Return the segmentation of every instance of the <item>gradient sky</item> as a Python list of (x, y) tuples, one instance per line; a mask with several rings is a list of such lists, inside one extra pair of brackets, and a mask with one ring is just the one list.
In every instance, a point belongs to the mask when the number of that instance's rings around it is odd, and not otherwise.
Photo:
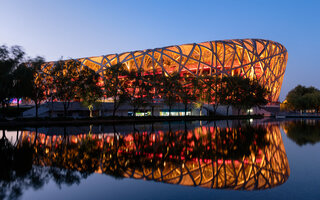
[(207, 1), (199, 0), (188, 1), (168, 0), (129, 0), (125, 1), (117, 0), (112, 1), (76, 0), (56, 0), (52, 1), (36, 0), (0, 0), (0, 45), (21, 45), (28, 55), (33, 57), (38, 55), (43, 56), (47, 60), (57, 60), (61, 58), (77, 58), (91, 56), (96, 56), (135, 50), (141, 50), (179, 44), (228, 39), (258, 38), (276, 41), (282, 44), (287, 48), (289, 56), (281, 93), (280, 100), (284, 99), (288, 91), (298, 84), (320, 88), (320, 83), (319, 79), (320, 69), (318, 62), (320, 42), (320, 0), (303, 0), (299, 1), (291, 0), (232, 0)]

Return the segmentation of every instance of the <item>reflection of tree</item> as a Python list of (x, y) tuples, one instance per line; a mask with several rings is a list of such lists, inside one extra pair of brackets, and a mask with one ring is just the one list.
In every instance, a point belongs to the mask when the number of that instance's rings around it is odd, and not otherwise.
[(305, 145), (309, 143), (314, 144), (320, 141), (320, 121), (316, 120), (303, 120), (299, 121), (293, 121), (287, 122), (284, 124), (284, 128), (289, 138), (296, 142), (299, 146)]
[(216, 159), (232, 159), (239, 160), (244, 156), (248, 156), (252, 153), (257, 153), (259, 149), (263, 149), (269, 143), (266, 138), (267, 131), (264, 127), (260, 126), (256, 127), (248, 126), (236, 128), (230, 129), (220, 129), (218, 132), (219, 137), (215, 140), (218, 151), (212, 156), (216, 155)]
[(68, 170), (54, 167), (50, 167), (48, 171), (48, 172), (57, 185), (61, 188), (62, 183), (63, 184), (70, 185), (75, 184), (73, 183), (79, 184), (82, 177), (77, 171)]
[[(118, 156), (121, 151), (120, 147), (123, 146), (123, 137), (119, 137), (118, 133), (114, 133), (113, 137), (116, 138), (116, 139), (108, 143), (104, 143), (104, 149), (103, 158), (101, 162), (101, 171), (105, 173), (113, 176), (117, 178), (119, 178), (123, 177), (123, 170), (126, 166), (125, 158), (126, 159), (130, 159), (123, 157), (119, 158)], [(118, 162), (125, 163), (121, 165), (121, 164)]]
[(27, 141), (23, 141), (19, 146), (19, 148), (15, 148), (8, 140), (3, 133), (3, 136), (0, 140), (0, 188), (0, 196), (3, 200), (7, 195), (9, 199), (16, 199), (20, 197), (24, 188), (32, 187), (36, 189), (42, 186), (44, 182), (39, 177), (39, 173), (40, 175), (39, 169), (32, 166), (33, 156), (34, 151), (31, 145)]
[(13, 146), (4, 135), (0, 140), (0, 199), (18, 199), (22, 194), (23, 190), (27, 189), (31, 187), (35, 189), (40, 189), (47, 182), (52, 178), (60, 187), (62, 184), (66, 184), (70, 185), (79, 182), (82, 177), (77, 170), (69, 170), (64, 167), (59, 168), (53, 165), (45, 167), (33, 164), (38, 163), (43, 163), (43, 157), (45, 152), (38, 151), (37, 144), (32, 143), (33, 140), (22, 140), (17, 146)]
[[(2, 137), (0, 140), (0, 159), (1, 163), (0, 168), (0, 177), (2, 180), (9, 181), (12, 179), (12, 175), (11, 168), (12, 170), (13, 160), (14, 148), (5, 136), (5, 134), (4, 133)], [(4, 164), (5, 163), (7, 164)]]
[(72, 171), (77, 171), (81, 173), (85, 177), (91, 174), (97, 170), (99, 166), (99, 157), (101, 153), (98, 143), (99, 143), (97, 139), (91, 137), (91, 135), (86, 135), (80, 140), (82, 141), (77, 143), (70, 141), (70, 137), (63, 136), (59, 144), (55, 144), (52, 140), (50, 145), (46, 145), (44, 149), (37, 139), (36, 152), (42, 152), (38, 154), (40, 160), (35, 164), (39, 165), (43, 165), (55, 167), (61, 169), (66, 169)]

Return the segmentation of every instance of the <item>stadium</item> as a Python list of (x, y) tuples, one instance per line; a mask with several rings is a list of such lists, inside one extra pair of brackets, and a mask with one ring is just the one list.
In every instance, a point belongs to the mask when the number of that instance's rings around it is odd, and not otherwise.
[[(236, 39), (234, 40), (221, 40), (170, 46), (161, 48), (134, 51), (117, 54), (111, 54), (102, 56), (90, 57), (76, 59), (81, 63), (80, 68), (89, 68), (98, 73), (102, 79), (106, 79), (105, 72), (109, 67), (120, 63), (125, 66), (126, 70), (143, 71), (144, 74), (162, 74), (169, 76), (174, 73), (198, 77), (202, 75), (209, 75), (214, 77), (233, 76), (238, 76), (258, 80), (260, 84), (267, 88), (269, 93), (267, 98), (270, 106), (278, 102), (279, 96), (284, 75), (288, 56), (286, 48), (279, 43), (273, 41), (260, 39)], [(50, 70), (55, 66), (56, 62), (47, 62), (42, 67), (43, 74), (49, 74)], [(177, 106), (176, 111), (173, 115), (181, 115)], [(121, 115), (126, 115), (128, 111), (124, 111)], [(128, 107), (122, 110), (131, 110)]]

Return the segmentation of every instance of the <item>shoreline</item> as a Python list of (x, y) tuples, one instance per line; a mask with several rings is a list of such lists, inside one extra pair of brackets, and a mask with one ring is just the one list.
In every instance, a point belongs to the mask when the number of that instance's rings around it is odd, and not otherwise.
[(207, 121), (230, 120), (241, 120), (256, 119), (271, 118), (280, 120), (287, 119), (320, 119), (320, 116), (308, 115), (281, 115), (281, 117), (277, 116), (268, 116), (266, 117), (262, 115), (232, 115), (228, 116), (186, 116), (188, 117), (180, 116), (147, 116), (143, 117), (121, 116), (117, 116), (113, 117), (111, 116), (105, 117), (83, 118), (60, 117), (58, 118), (13, 118), (12, 120), (8, 119), (0, 119), (0, 128), (5, 128), (20, 127), (31, 126), (35, 127), (46, 126), (63, 126), (78, 125), (101, 124), (131, 124), (135, 123), (138, 124), (159, 122), (174, 121)]
[(33, 126), (60, 126), (72, 125), (95, 124), (116, 124), (145, 123), (159, 122), (172, 121), (195, 121), (202, 120), (206, 121), (225, 120), (234, 120), (257, 119), (261, 119), (265, 117), (261, 115), (232, 115), (230, 116), (186, 116), (188, 117), (180, 116), (164, 116), (166, 117), (158, 116), (154, 117), (150, 116), (144, 117), (128, 117), (124, 116), (108, 117), (85, 118), (81, 119), (67, 118), (62, 117), (60, 118), (21, 118), (10, 120), (0, 120), (0, 128), (6, 127), (10, 127)]

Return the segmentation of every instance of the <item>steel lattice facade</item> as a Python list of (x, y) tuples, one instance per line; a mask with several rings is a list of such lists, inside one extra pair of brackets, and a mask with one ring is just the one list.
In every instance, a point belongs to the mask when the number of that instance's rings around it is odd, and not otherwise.
[[(111, 66), (122, 62), (130, 70), (134, 69), (136, 70), (143, 69), (144, 72), (148, 72), (156, 74), (160, 73), (169, 75), (175, 72), (182, 74), (189, 74), (195, 76), (207, 75), (218, 76), (238, 76), (247, 77), (251, 79), (256, 79), (270, 91), (268, 99), (271, 103), (278, 101), (287, 61), (287, 51), (285, 47), (279, 43), (268, 40), (258, 39), (238, 39), (234, 40), (211, 41), (207, 42), (169, 46), (167, 47), (127, 52), (119, 54), (112, 54), (103, 56), (82, 58), (78, 59), (81, 63), (81, 67), (88, 67), (94, 70), (103, 76), (104, 70)], [(43, 72), (54, 66), (54, 61), (43, 65)]]

